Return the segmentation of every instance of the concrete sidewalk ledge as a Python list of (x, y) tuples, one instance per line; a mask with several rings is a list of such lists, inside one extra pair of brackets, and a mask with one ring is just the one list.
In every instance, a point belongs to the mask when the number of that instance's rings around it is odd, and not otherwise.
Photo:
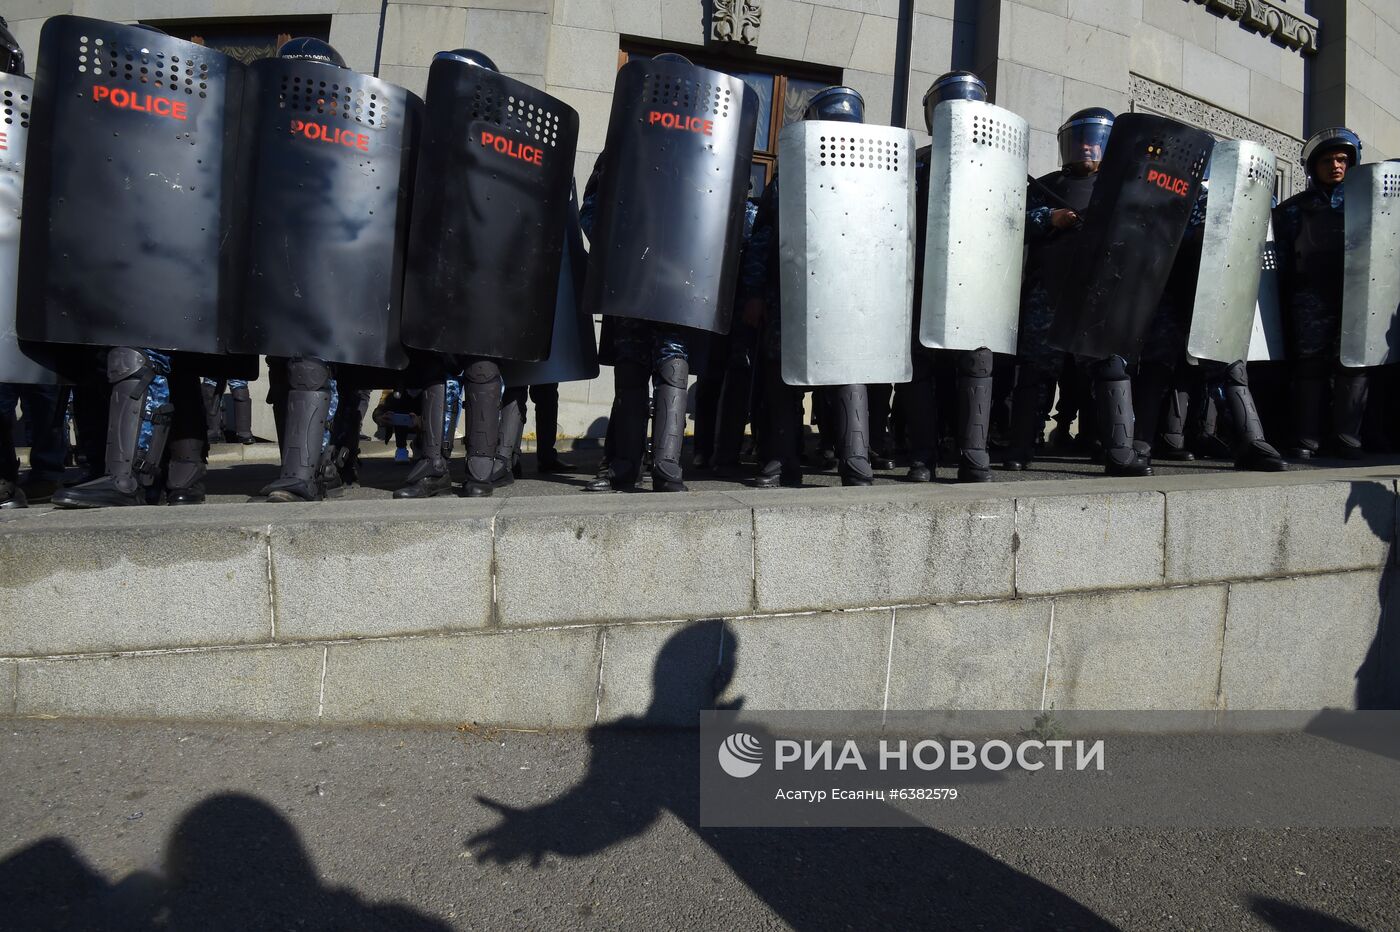
[(575, 727), (623, 719), (683, 724), (716, 699), (757, 708), (912, 708), (1303, 709), (1347, 705), (1394, 647), (1377, 640), (1393, 559), (1397, 498), (1392, 467), (1265, 477), (1238, 475), (1083, 483), (1073, 495), (1057, 482), (953, 488), (822, 490), (412, 502), (336, 502), (313, 506), (236, 505), (0, 517), (0, 710), (27, 715), (367, 722), (482, 722), (532, 727)]

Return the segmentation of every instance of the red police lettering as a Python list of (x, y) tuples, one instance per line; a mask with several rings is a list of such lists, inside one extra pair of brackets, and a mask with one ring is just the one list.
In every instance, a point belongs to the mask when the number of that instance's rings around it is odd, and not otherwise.
[(705, 135), (713, 135), (713, 121), (692, 115), (683, 115), (670, 112), (656, 111), (650, 111), (648, 115), (648, 124), (653, 125), (659, 123), (663, 128), (689, 131)]
[(337, 144), (364, 152), (369, 151), (369, 136), (339, 128), (332, 129), (317, 122), (294, 119), (290, 122), (292, 135), (300, 135), (309, 140), (332, 144)]
[(8, 150), (8, 135), (5, 131), (0, 131), (0, 151), (4, 151)]
[(93, 102), (105, 102), (116, 108), (149, 113), (164, 117), (183, 121), (187, 119), (187, 102), (149, 94), (133, 92), (122, 88), (113, 88), (101, 85), (95, 85), (92, 92)]
[(542, 165), (543, 152), (540, 148), (526, 144), (492, 132), (483, 131), (481, 137), (481, 144), (485, 147), (489, 147), (502, 154), (537, 166)]
[(1190, 186), (1188, 180), (1176, 178), (1166, 173), (1151, 168), (1148, 173), (1146, 180), (1151, 183), (1182, 197), (1186, 197)]

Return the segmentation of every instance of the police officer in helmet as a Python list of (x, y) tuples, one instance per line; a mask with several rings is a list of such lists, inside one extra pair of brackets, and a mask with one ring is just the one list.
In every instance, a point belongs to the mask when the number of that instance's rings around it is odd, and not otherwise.
[[(743, 264), (742, 279), (745, 319), (762, 321), (761, 337), (762, 400), (765, 422), (760, 457), (763, 463), (756, 485), (761, 488), (802, 485), (802, 388), (785, 384), (781, 374), (780, 286), (778, 250), (779, 177), (776, 173), (762, 195)], [(826, 386), (817, 390), (834, 422), (838, 468), (844, 486), (870, 486), (873, 482), (869, 445), (870, 429), (867, 385), (861, 384)], [(864, 101), (858, 91), (846, 86), (832, 86), (815, 93), (807, 106), (802, 119), (864, 123)]]
[[(1344, 183), (1348, 170), (1359, 163), (1363, 144), (1356, 133), (1345, 127), (1331, 127), (1314, 134), (1305, 144), (1302, 157), (1310, 181), (1309, 188), (1281, 203), (1273, 215), (1280, 270), (1281, 297), (1287, 329), (1289, 358), (1292, 362), (1292, 401), (1295, 435), (1289, 455), (1306, 460), (1325, 450), (1350, 459), (1362, 455), (1359, 433), (1365, 410), (1368, 383), (1367, 370), (1340, 366), (1344, 257)], [(1330, 431), (1324, 427), (1330, 394)]]

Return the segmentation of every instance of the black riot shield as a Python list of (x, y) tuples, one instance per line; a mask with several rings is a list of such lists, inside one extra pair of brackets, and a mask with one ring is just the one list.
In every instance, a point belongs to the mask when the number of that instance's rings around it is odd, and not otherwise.
[(241, 328), (233, 340), (240, 351), (285, 357), (316, 356), (329, 362), (401, 370), (408, 363), (399, 336), (403, 272), (416, 144), (422, 117), (422, 101), (404, 89), (372, 77), (313, 61), (265, 58), (250, 66), (245, 119), (252, 154), (246, 197), (251, 201), (250, 239)]
[(758, 105), (756, 94), (744, 81), (722, 73), (677, 62), (640, 60), (627, 64), (618, 72), (599, 188), (585, 298), (587, 313), (646, 319), (724, 333), (730, 325)]
[(1164, 288), (1197, 197), (1214, 141), (1208, 133), (1160, 116), (1136, 113), (1120, 116), (1114, 124), (1082, 228), (1075, 237), (1075, 252), (1056, 305), (1051, 344), (1067, 351), (1096, 359), (1117, 354), (1132, 361), (1137, 355)]
[(51, 343), (140, 346), (164, 350), (222, 354), (236, 314), (241, 265), (242, 198), (236, 188), (240, 108), (244, 85), (244, 66), (211, 49), (142, 29), (74, 16), (56, 16), (46, 21), (41, 34), (25, 181), (19, 311), (17, 321), (20, 338)]
[(549, 355), (559, 272), (578, 133), (578, 114), (563, 102), (512, 78), (455, 59), (435, 59), (429, 73), (425, 123), (416, 180), (405, 284), (402, 337), (406, 346), (433, 351), (539, 362)]

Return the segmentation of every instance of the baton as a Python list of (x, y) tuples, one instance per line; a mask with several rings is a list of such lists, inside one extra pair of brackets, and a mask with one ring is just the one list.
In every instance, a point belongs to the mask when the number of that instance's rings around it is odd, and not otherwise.
[(1064, 200), (1039, 180), (1028, 174), (1027, 176), (1028, 182), (1040, 191), (1044, 196), (1063, 209), (1071, 210), (1078, 216), (1080, 212), (1071, 206)]

